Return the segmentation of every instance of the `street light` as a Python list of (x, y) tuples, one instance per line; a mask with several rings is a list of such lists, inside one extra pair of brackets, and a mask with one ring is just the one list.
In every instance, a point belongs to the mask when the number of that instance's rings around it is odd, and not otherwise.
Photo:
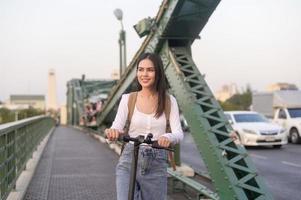
[(122, 19), (123, 17), (123, 13), (121, 9), (115, 9), (114, 12), (115, 17), (120, 21), (121, 25), (121, 29), (119, 35), (119, 44), (120, 62), (120, 68), (119, 72), (120, 76), (121, 78), (121, 76), (125, 70), (126, 66), (126, 33), (123, 27)]

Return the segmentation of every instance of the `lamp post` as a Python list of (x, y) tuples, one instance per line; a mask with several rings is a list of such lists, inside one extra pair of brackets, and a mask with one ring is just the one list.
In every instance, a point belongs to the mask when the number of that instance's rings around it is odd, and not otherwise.
[(119, 45), (120, 63), (119, 76), (121, 79), (121, 76), (125, 70), (126, 66), (126, 33), (123, 27), (122, 19), (123, 17), (123, 13), (121, 9), (115, 9), (114, 12), (115, 17), (120, 21), (121, 25), (121, 29), (119, 35)]

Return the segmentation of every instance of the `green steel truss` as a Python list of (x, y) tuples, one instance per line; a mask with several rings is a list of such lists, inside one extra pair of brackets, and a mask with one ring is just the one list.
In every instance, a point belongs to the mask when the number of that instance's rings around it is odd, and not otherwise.
[(85, 115), (85, 110), (84, 108), (85, 102), (88, 102), (90, 98), (102, 95), (107, 96), (113, 86), (116, 82), (115, 80), (91, 80), (71, 79), (67, 84), (67, 114), (68, 124), (77, 125), (79, 124), (80, 118), (80, 117)]
[(117, 106), (122, 94), (126, 92), (131, 90), (134, 86), (133, 82), (134, 82), (136, 75), (136, 62), (140, 55), (144, 52), (158, 52), (160, 48), (165, 40), (160, 39), (168, 27), (169, 21), (173, 13), (179, 5), (181, 3), (182, 5), (184, 1), (177, 1), (178, 0), (169, 1), (165, 0), (160, 7), (160, 9), (156, 17), (155, 22), (156, 22), (151, 33), (147, 37), (144, 41), (140, 48), (137, 52), (116, 86), (114, 86), (108, 98), (108, 100), (103, 109), (101, 115), (97, 119), (98, 125), (108, 124), (112, 123), (112, 117), (116, 112), (116, 107)]
[[(191, 56), (191, 45), (195, 39), (199, 38), (199, 34), (220, 2), (220, 0), (164, 0), (161, 6), (148, 35), (134, 57), (119, 81), (111, 90), (106, 103), (97, 119), (98, 126), (103, 127), (110, 126), (114, 118), (121, 95), (130, 91), (135, 88), (136, 64), (138, 57), (144, 52), (155, 52), (161, 54), (170, 88), (173, 94), (176, 98), (183, 113), (189, 125), (192, 135), (211, 176), (213, 184), (220, 199), (228, 200), (237, 199), (245, 200), (246, 199), (273, 199), (257, 172), (252, 162), (244, 148), (235, 144), (229, 137), (229, 133), (232, 129), (224, 115), (222, 109), (215, 99), (203, 77), (194, 63)], [(77, 98), (83, 98), (83, 95), (74, 95), (75, 89), (68, 90), (68, 120), (72, 118), (77, 113), (72, 110), (83, 101)], [(99, 89), (101, 85), (90, 88), (89, 93), (93, 93), (93, 89)], [(87, 90), (81, 84), (83, 94), (87, 94)], [(79, 84), (70, 84), (75, 88)]]
[(97, 119), (98, 125), (109, 124), (112, 122), (112, 116), (116, 111), (116, 104), (118, 104), (122, 94), (128, 91), (135, 87), (133, 83), (135, 79), (136, 71), (136, 62), (139, 56), (144, 52), (159, 52), (162, 47), (166, 42), (177, 45), (181, 44), (181, 45), (189, 43), (190, 44), (197, 38), (199, 38), (198, 34), (203, 28), (207, 22), (210, 16), (220, 1), (220, 0), (180, 0), (164, 0), (161, 5), (158, 13), (154, 20), (154, 24), (149, 34), (144, 41), (119, 81), (115, 87), (112, 90), (101, 114)]
[(81, 84), (79, 79), (73, 79), (67, 83), (67, 114), (68, 124), (77, 125), (79, 124), (79, 119), (84, 113), (84, 99), (83, 88)]
[(184, 115), (190, 127), (191, 133), (198, 148), (207, 167), (215, 188), (221, 199), (272, 199), (256, 170), (245, 149), (241, 146), (237, 146), (229, 137), (229, 133), (232, 129), (228, 121), (224, 115), (223, 111), (210, 90), (203, 77), (194, 63), (191, 56), (189, 47), (183, 47), (171, 48), (165, 47), (161, 54), (164, 59), (165, 70), (172, 92), (175, 96)]

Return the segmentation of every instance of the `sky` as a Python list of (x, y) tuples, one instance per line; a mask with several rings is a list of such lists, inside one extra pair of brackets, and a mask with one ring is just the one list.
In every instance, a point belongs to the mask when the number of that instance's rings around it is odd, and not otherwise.
[[(56, 71), (58, 100), (60, 104), (65, 104), (66, 98), (66, 83), (73, 78), (80, 78), (83, 73), (89, 79), (106, 79), (110, 78), (112, 71), (119, 69), (119, 60), (118, 39), (121, 26), (113, 14), (114, 9), (119, 8), (123, 10), (124, 16), (123, 21), (127, 36), (127, 62), (129, 63), (145, 38), (138, 37), (133, 27), (138, 21), (149, 16), (154, 18), (160, 6), (161, 0), (52, 0), (0, 0), (0, 101), (8, 100), (10, 94), (47, 94), (48, 72), (50, 68)], [(201, 73), (205, 74), (206, 80), (212, 90), (217, 91), (223, 84), (236, 83), (240, 89), (249, 84), (253, 90), (264, 91), (269, 84), (280, 82), (287, 82), (295, 84), (301, 89), (301, 0), (222, 0), (205, 27), (200, 34), (201, 39), (195, 41), (192, 47), (193, 58)]]

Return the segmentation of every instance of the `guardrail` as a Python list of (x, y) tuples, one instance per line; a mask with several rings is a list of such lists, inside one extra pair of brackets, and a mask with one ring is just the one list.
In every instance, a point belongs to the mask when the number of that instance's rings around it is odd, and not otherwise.
[(19, 176), (26, 166), (27, 161), (31, 158), (34, 151), (40, 142), (47, 134), (55, 124), (55, 122), (52, 118), (45, 116), (38, 116), (14, 122), (8, 123), (0, 125), (0, 200), (6, 199), (11, 190), (15, 188), (16, 181)]

